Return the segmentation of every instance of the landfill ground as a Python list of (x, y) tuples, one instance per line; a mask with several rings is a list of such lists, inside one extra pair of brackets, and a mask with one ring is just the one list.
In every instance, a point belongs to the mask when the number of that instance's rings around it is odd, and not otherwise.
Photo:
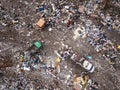
[[(103, 58), (101, 53), (96, 52), (96, 50), (89, 44), (88, 43), (86, 37), (84, 38), (78, 36), (76, 39), (74, 39), (75, 33), (74, 33), (77, 27), (85, 27), (85, 25), (89, 20), (95, 25), (100, 25), (102, 29), (106, 34), (109, 39), (113, 42), (115, 46), (120, 45), (120, 28), (116, 30), (109, 31), (106, 25), (103, 25), (102, 21), (103, 21), (99, 16), (99, 18), (93, 16), (88, 14), (81, 14), (81, 16), (75, 22), (75, 23), (71, 30), (71, 28), (66, 27), (66, 25), (60, 24), (56, 25), (56, 24), (52, 26), (54, 27), (45, 26), (45, 27), (41, 29), (33, 25), (40, 19), (41, 15), (41, 14), (37, 9), (41, 6), (42, 0), (0, 0), (0, 90), (82, 90), (80, 89), (73, 89), (73, 85), (72, 83), (75, 75), (80, 76), (82, 73), (87, 71), (73, 61), (69, 59), (70, 60), (64, 60), (59, 64), (60, 68), (60, 72), (55, 76), (54, 75), (50, 75), (43, 69), (38, 66), (40, 68), (36, 69), (32, 69), (29, 71), (21, 72), (17, 71), (17, 65), (21, 65), (22, 62), (18, 59), (21, 52), (25, 52), (35, 41), (41, 41), (43, 45), (43, 47), (40, 51), (41, 56), (43, 61), (49, 66), (52, 62), (54, 64), (58, 56), (53, 52), (63, 47), (63, 44), (67, 45), (73, 48), (72, 49), (72, 50), (86, 57), (86, 56), (90, 55), (92, 56), (92, 60), (88, 60), (94, 65), (95, 69), (93, 73), (89, 73), (90, 78), (98, 83), (98, 89), (94, 89), (97, 90), (120, 90), (120, 49), (117, 49), (117, 60), (115, 64), (111, 65), (108, 60), (106, 60)], [(118, 15), (118, 19), (120, 22), (120, 0), (115, 0), (119, 2), (119, 4), (111, 6), (112, 9), (118, 11), (116, 12), (112, 11), (108, 8), (104, 10), (103, 11), (102, 9), (103, 13), (108, 13)], [(92, 1), (96, 1), (94, 0), (68, 0), (66, 1), (69, 2), (69, 6), (72, 1), (74, 5), (81, 5), (86, 2)], [(23, 83), (16, 86), (16, 88), (12, 88), (12, 86), (14, 87), (15, 83), (20, 82), (18, 81), (23, 80)], [(81, 17), (85, 18), (86, 22), (83, 22), (85, 21), (81, 19)], [(69, 74), (70, 78), (66, 79)], [(19, 21), (14, 23), (14, 21), (12, 20)], [(88, 90), (94, 90), (92, 89), (85, 89)], [(23, 77), (25, 79), (20, 79)], [(25, 88), (28, 86), (30, 88)], [(46, 0), (44, 1), (48, 1), (50, 0)], [(53, 1), (55, 0), (51, 0), (49, 1)], [(54, 1), (58, 1), (60, 0), (56, 0)], [(100, 1), (102, 0), (97, 0)], [(20, 74), (21, 76), (18, 75)]]

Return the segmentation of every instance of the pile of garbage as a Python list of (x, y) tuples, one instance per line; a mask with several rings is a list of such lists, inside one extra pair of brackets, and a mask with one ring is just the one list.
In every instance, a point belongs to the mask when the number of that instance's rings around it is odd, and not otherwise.
[[(59, 31), (64, 31), (67, 29), (71, 29), (77, 28), (74, 26), (78, 26), (76, 32), (74, 33), (78, 35), (74, 37), (76, 40), (76, 37), (79, 36), (83, 38), (83, 39), (86, 38), (88, 43), (99, 53), (101, 53), (105, 60), (107, 60), (111, 62), (111, 64), (115, 64), (115, 60), (116, 60), (118, 56), (117, 55), (118, 53), (116, 48), (112, 42), (112, 41), (108, 39), (105, 32), (102, 30), (100, 25), (94, 25), (89, 19), (88, 21), (86, 17), (92, 15), (96, 17), (96, 16), (100, 16), (102, 20), (101, 23), (106, 26), (107, 26), (109, 31), (111, 31), (114, 29), (118, 31), (119, 31), (120, 27), (120, 26), (117, 14), (114, 19), (110, 14), (105, 14), (102, 12), (98, 10), (99, 4), (102, 3), (102, 0), (91, 0), (87, 2), (85, 0), (85, 4), (81, 5), (78, 6), (71, 2), (69, 2), (62, 0), (44, 0), (41, 4), (40, 6), (36, 7), (36, 14), (40, 14), (40, 17), (36, 25), (37, 26), (42, 29), (46, 27), (47, 27), (50, 32), (54, 29), (61, 30)], [(67, 65), (61, 65), (63, 60), (63, 62), (69, 60), (69, 59), (76, 62), (75, 63), (80, 65), (81, 66), (89, 72), (93, 72), (94, 70), (94, 66), (90, 63), (88, 59), (92, 59), (92, 56), (89, 56), (86, 58), (82, 56), (81, 55), (78, 59), (78, 53), (73, 50), (73, 48), (66, 45), (58, 50), (55, 51), (55, 55), (56, 53), (58, 57), (51, 65), (47, 65), (42, 58), (42, 56), (40, 52), (42, 47), (42, 43), (38, 41), (31, 46), (26, 50), (21, 52), (19, 56), (17, 57), (18, 63), (16, 69), (18, 70), (16, 70), (18, 74), (17, 78), (9, 79), (11, 80), (5, 79), (1, 82), (5, 82), (6, 85), (0, 87), (4, 90), (13, 89), (29, 90), (33, 90), (33, 86), (31, 82), (23, 77), (25, 75), (21, 76), (27, 71), (31, 72), (29, 71), (39, 70), (41, 75), (45, 76), (47, 78), (52, 79), (56, 79), (68, 85), (71, 81), (73, 76), (72, 71), (72, 69), (68, 71)], [(14, 28), (17, 30), (22, 30), (23, 26), (27, 28), (27, 29), (35, 27), (30, 22), (27, 26), (25, 22), (19, 23), (19, 19), (21, 19), (21, 17), (20, 17), (14, 13), (14, 9), (13, 12), (13, 18), (5, 11), (5, 7), (4, 9), (0, 3), (1, 16), (2, 16), (0, 23), (5, 27), (9, 27), (9, 26), (14, 24)], [(90, 75), (85, 74), (85, 75), (76, 78), (73, 81), (74, 88), (77, 90), (78, 88), (81, 89), (85, 90), (87, 88), (91, 90), (97, 90), (98, 88), (98, 83), (91, 80), (89, 76)], [(77, 22), (79, 19), (85, 23), (85, 28), (81, 28), (82, 26), (77, 25)], [(26, 35), (29, 36), (33, 32), (30, 32)], [(43, 85), (42, 90), (43, 88), (46, 85)], [(1, 50), (0, 52), (1, 52), (5, 50)], [(26, 5), (28, 4), (26, 1)], [(92, 14), (95, 13), (94, 15)], [(65, 68), (63, 69), (60, 68)]]
[(118, 15), (114, 16), (113, 16), (108, 13), (106, 14), (102, 12), (100, 12), (100, 16), (102, 20), (101, 23), (105, 26), (107, 27), (110, 32), (115, 31), (116, 31), (120, 32), (119, 28), (120, 29), (119, 19), (117, 18), (119, 18)]
[(1, 83), (2, 83), (4, 84), (0, 85), (1, 90), (19, 90), (17, 89), (22, 90), (33, 90), (33, 85), (31, 81), (29, 79), (25, 78), (23, 74), (17, 74), (14, 78), (12, 77), (7, 78), (3, 77), (3, 80), (2, 78)]
[(39, 68), (39, 64), (43, 62), (40, 52), (40, 50), (42, 47), (42, 43), (40, 41), (36, 41), (33, 45), (28, 48), (25, 52), (21, 52), (19, 56), (19, 58), (16, 58), (20, 61), (18, 62), (22, 62), (18, 64), (17, 67), (17, 71), (24, 71), (22, 72), (26, 71), (30, 71), (32, 69), (38, 69)]
[[(120, 30), (119, 31), (120, 27), (119, 21), (120, 22), (118, 18), (119, 18), (119, 16), (114, 14), (115, 13), (117, 12), (116, 7), (120, 8), (119, 7), (119, 2), (118, 1), (114, 1), (106, 2), (108, 0), (92, 0), (94, 1), (89, 1), (84, 5), (86, 9), (86, 12), (87, 14), (92, 16), (93, 14), (94, 17), (98, 16), (96, 17), (102, 19), (100, 21), (105, 27), (106, 25), (109, 31), (113, 31), (114, 30), (119, 32)], [(109, 8), (109, 12), (104, 12), (104, 10), (99, 10), (99, 8), (103, 8), (104, 8), (104, 4), (106, 3), (110, 3), (108, 4), (113, 5), (113, 8), (112, 6)], [(114, 10), (115, 10), (113, 14), (112, 12)], [(103, 7), (102, 6), (103, 3)]]
[(99, 26), (93, 25), (91, 21), (87, 21), (91, 23), (87, 24), (86, 25), (87, 32), (86, 33), (87, 38), (87, 42), (93, 47), (94, 47), (97, 52), (103, 54), (101, 55), (105, 56), (105, 59), (109, 61), (109, 60), (113, 63), (114, 63), (116, 59), (118, 54), (117, 50), (115, 46), (111, 41), (112, 40), (109, 40), (105, 32), (103, 30), (102, 32), (101, 26)]
[(63, 60), (68, 60), (69, 59), (74, 60), (76, 58), (77, 54), (77, 53), (73, 51), (72, 47), (68, 46), (69, 45), (64, 45), (64, 47), (60, 48), (60, 49), (55, 51), (55, 54)]
[[(70, 5), (65, 2), (60, 3), (58, 0), (58, 2), (50, 1), (50, 2), (46, 4), (45, 1), (39, 9), (38, 7), (38, 11), (44, 14), (40, 14), (44, 16), (41, 17), (44, 17), (47, 21), (47, 25), (52, 27), (53, 25), (54, 27), (54, 25), (58, 27), (60, 25), (64, 25), (61, 27), (59, 27), (63, 29), (63, 26), (66, 25), (67, 27), (72, 26), (74, 26), (75, 23), (78, 18), (81, 17), (79, 18), (85, 17), (83, 16), (80, 17), (81, 13), (81, 12), (76, 5), (75, 7), (71, 2)], [(112, 62), (114, 62), (116, 57), (116, 51), (115, 47), (112, 42), (108, 39), (104, 31), (101, 30), (101, 26), (97, 26), (92, 24), (89, 20), (87, 23), (85, 19), (84, 22), (86, 22), (86, 23), (85, 31), (87, 36), (87, 39), (91, 46), (92, 45), (94, 47), (97, 52), (104, 52), (104, 55), (107, 60), (109, 59)], [(86, 14), (90, 15), (90, 14), (94, 13), (97, 9), (99, 4), (103, 2), (100, 0), (101, 1), (96, 1), (92, 2), (92, 1), (87, 2), (84, 6)], [(106, 25), (108, 26), (108, 30), (112, 31), (111, 30), (113, 29), (113, 25), (112, 25), (114, 21), (114, 25), (115, 23), (114, 27), (116, 24), (118, 28), (119, 27), (118, 24), (119, 25), (117, 20), (119, 19), (115, 19), (113, 22), (112, 18), (111, 16), (107, 14), (106, 16), (100, 13), (97, 14), (101, 14), (100, 15), (103, 20), (105, 24)], [(67, 53), (67, 51), (64, 53), (60, 52), (61, 54), (62, 56), (63, 54), (63, 59), (70, 57), (68, 56), (72, 57), (72, 53), (74, 52), (68, 51)], [(112, 51), (113, 51), (112, 55), (108, 55), (109, 53), (107, 52)], [(50, 6), (51, 8), (49, 11), (47, 6), (46, 8), (46, 5), (49, 6), (49, 9), (50, 9)], [(60, 4), (60, 5), (57, 4), (61, 3)], [(105, 54), (106, 52), (107, 54), (107, 55)], [(117, 18), (117, 16), (115, 17)], [(116, 23), (117, 21), (117, 24)]]
[(70, 48), (68, 45), (63, 45), (65, 46), (61, 48), (57, 51), (55, 51), (55, 54), (64, 61), (65, 60), (70, 60), (74, 61), (74, 62), (82, 67), (87, 71), (91, 73), (93, 73), (95, 68), (93, 64), (88, 61), (91, 60), (92, 60), (92, 56), (88, 55), (89, 56), (85, 57), (80, 54), (78, 54), (78, 53), (73, 51), (71, 46)]
[(98, 90), (99, 85), (98, 84), (95, 80), (91, 79), (90, 75), (88, 73), (84, 72), (82, 72), (82, 74), (80, 76), (76, 75), (74, 75), (73, 84), (73, 88), (76, 90), (82, 90), (80, 89), (85, 90)]
[[(39, 74), (42, 76), (44, 76), (50, 80), (51, 78), (51, 80), (53, 79), (57, 79), (61, 81), (62, 79), (59, 78), (64, 78), (62, 82), (66, 81), (66, 83), (68, 82), (70, 77), (72, 76), (70, 75), (69, 77), (69, 73), (70, 73), (67, 69), (65, 72), (65, 68), (63, 71), (60, 66), (61, 66), (61, 60), (62, 62), (61, 58), (57, 57), (59, 58), (55, 58), (57, 59), (52, 61), (51, 59), (50, 64), (48, 60), (43, 60), (42, 56), (40, 52), (41, 49), (42, 51), (41, 47), (42, 49), (42, 43), (40, 41), (36, 41), (33, 45), (28, 48), (25, 52), (21, 53), (18, 59), (19, 61), (17, 62), (19, 62), (16, 68), (17, 69), (16, 72), (20, 74), (24, 74), (28, 72), (27, 71), (31, 72), (36, 70), (41, 72)], [(64, 73), (67, 72), (66, 74)]]
[[(75, 20), (77, 20), (77, 18), (78, 18), (80, 14), (78, 10), (74, 4), (73, 3), (69, 3), (65, 1), (56, 1), (50, 0), (50, 1), (46, 3), (46, 2), (45, 0), (37, 10), (39, 14), (40, 12), (41, 16), (39, 17), (44, 18), (45, 22), (46, 22), (46, 26), (48, 26), (50, 30), (53, 28), (53, 27), (59, 29), (57, 30), (61, 30), (64, 28), (62, 27), (67, 27), (72, 28), (72, 27), (74, 24)], [(37, 23), (38, 26), (41, 27), (41, 25)]]

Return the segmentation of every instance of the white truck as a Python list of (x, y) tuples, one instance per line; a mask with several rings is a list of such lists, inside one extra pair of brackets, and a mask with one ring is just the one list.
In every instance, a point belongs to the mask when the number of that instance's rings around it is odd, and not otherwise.
[(82, 58), (79, 59), (75, 61), (76, 63), (77, 64), (78, 64), (89, 72), (91, 73), (94, 72), (95, 67), (94, 67), (92, 63), (89, 62), (89, 61), (82, 57)]
[[(72, 60), (77, 64), (78, 64), (86, 70), (91, 73), (93, 73), (95, 68), (92, 63), (91, 63), (86, 59), (84, 57), (80, 57), (75, 60)], [(59, 51), (55, 51), (54, 53), (63, 60), (65, 60), (65, 58), (61, 56), (62, 55), (57, 52)]]

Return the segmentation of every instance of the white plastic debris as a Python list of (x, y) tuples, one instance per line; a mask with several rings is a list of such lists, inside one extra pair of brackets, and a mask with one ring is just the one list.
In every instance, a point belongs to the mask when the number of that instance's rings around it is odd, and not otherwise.
[(50, 31), (52, 31), (52, 28), (47, 29)]
[(23, 69), (27, 71), (30, 71), (30, 67), (25, 67), (24, 65)]

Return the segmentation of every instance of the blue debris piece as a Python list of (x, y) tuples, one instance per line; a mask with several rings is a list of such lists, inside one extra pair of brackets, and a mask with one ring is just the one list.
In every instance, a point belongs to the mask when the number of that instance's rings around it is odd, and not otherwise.
[(90, 60), (92, 60), (92, 56), (88, 55), (87, 58)]
[(33, 66), (36, 70), (38, 67), (38, 65), (36, 64)]
[(44, 11), (46, 9), (44, 7), (40, 7), (39, 10), (39, 12)]

